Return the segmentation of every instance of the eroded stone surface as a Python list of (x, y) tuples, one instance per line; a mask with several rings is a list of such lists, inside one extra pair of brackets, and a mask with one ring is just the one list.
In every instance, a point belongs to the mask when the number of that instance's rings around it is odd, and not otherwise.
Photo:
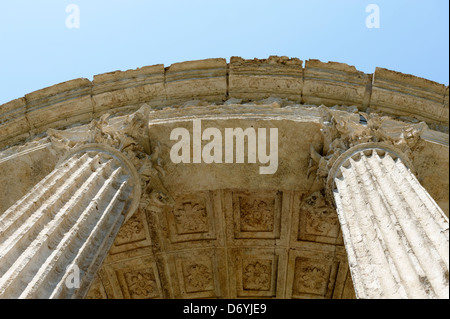
[(1, 105), (0, 111), (3, 115), (0, 120), (0, 147), (23, 141), (45, 132), (48, 127), (60, 129), (98, 118), (105, 113), (125, 113), (137, 110), (142, 102), (156, 108), (172, 105), (182, 105), (186, 102), (194, 100), (203, 100), (212, 103), (220, 104), (231, 98), (244, 102), (271, 98), (288, 99), (297, 103), (313, 104), (330, 106), (337, 105), (354, 105), (363, 111), (367, 110), (400, 118), (407, 121), (426, 121), (433, 129), (448, 133), (448, 87), (425, 79), (381, 68), (374, 69), (374, 74), (365, 74), (354, 67), (343, 63), (312, 60), (306, 61), (304, 67), (301, 59), (272, 56), (267, 59), (246, 60), (239, 57), (232, 57), (229, 62), (222, 58), (182, 62), (166, 67), (162, 65), (147, 66), (133, 70), (109, 72), (95, 76), (92, 82), (87, 79), (78, 79), (62, 83), (30, 93), (24, 97)]
[(400, 159), (384, 150), (379, 154), (379, 149), (374, 148), (369, 151), (357, 152), (345, 162), (341, 166), (335, 180), (334, 196), (348, 254), (350, 266), (357, 296), (366, 299), (393, 298), (438, 298), (449, 299), (449, 281), (448, 274), (449, 246), (448, 219), (442, 211)]
[[(99, 277), (91, 289), (89, 297), (128, 298), (268, 298), (339, 298), (352, 296), (352, 285), (347, 283), (350, 279), (342, 240), (338, 241), (338, 246), (298, 238), (298, 228), (290, 226), (298, 211), (290, 203), (298, 203), (303, 193), (293, 192), (225, 190), (175, 194), (176, 206), (172, 209), (140, 211), (135, 220), (129, 220), (122, 228), (99, 273)], [(146, 296), (133, 296), (128, 293), (134, 284), (120, 278), (134, 276), (136, 266), (158, 269), (146, 278), (144, 274), (134, 277), (143, 289), (148, 285)], [(340, 230), (331, 235), (323, 230), (304, 229), (305, 236), (327, 233), (327, 237), (337, 239)], [(332, 217), (329, 222), (322, 223), (322, 228), (331, 229), (336, 226)], [(305, 216), (306, 223), (315, 225), (317, 221), (314, 216)], [(254, 210), (247, 210), (255, 205), (261, 208)], [(332, 215), (337, 218), (335, 210)]]
[[(249, 60), (233, 57), (228, 64), (223, 58), (178, 63), (166, 68), (160, 65), (96, 75), (92, 83), (85, 79), (74, 80), (32, 93), (25, 97), (0, 106), (0, 144), (4, 149), (0, 154), (0, 177), (10, 186), (0, 191), (0, 212), (4, 211), (56, 167), (65, 151), (83, 143), (104, 143), (126, 154), (139, 171), (143, 195), (135, 213), (129, 216), (111, 240), (106, 258), (86, 287), (90, 287), (89, 298), (355, 298), (354, 284), (361, 285), (358, 276), (352, 279), (347, 254), (342, 231), (342, 222), (326, 194), (322, 181), (341, 152), (366, 140), (384, 140), (405, 152), (420, 183), (448, 216), (448, 133), (448, 118), (448, 87), (378, 68), (374, 78), (345, 64), (308, 60), (303, 68), (301, 60), (283, 57)], [(279, 162), (275, 174), (259, 175), (260, 163), (207, 164), (199, 163), (174, 164), (168, 154), (175, 141), (169, 139), (173, 128), (185, 128), (192, 134), (193, 119), (201, 120), (203, 129), (213, 127), (224, 133), (226, 128), (278, 128)], [(415, 104), (412, 113), (404, 113), (404, 102)], [(26, 139), (35, 138), (31, 143), (5, 148)], [(381, 93), (394, 97), (387, 100)]]

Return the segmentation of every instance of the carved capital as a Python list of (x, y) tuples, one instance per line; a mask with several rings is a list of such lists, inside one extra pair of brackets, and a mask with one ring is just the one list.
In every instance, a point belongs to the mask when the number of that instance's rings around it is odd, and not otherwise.
[(134, 166), (139, 174), (142, 192), (141, 200), (139, 205), (140, 209), (144, 209), (151, 203), (157, 206), (172, 205), (174, 201), (161, 180), (166, 176), (160, 158), (160, 147), (158, 142), (151, 143), (148, 133), (148, 115), (150, 111), (150, 107), (144, 104), (139, 110), (129, 115), (124, 116), (112, 117), (108, 114), (104, 114), (98, 120), (94, 120), (87, 125), (77, 128), (66, 130), (61, 130), (49, 129), (47, 132), (54, 150), (57, 152), (60, 158), (64, 158), (84, 145), (93, 144), (105, 145), (114, 149), (122, 153)]
[(386, 116), (381, 117), (377, 114), (355, 113), (320, 106), (319, 109), (321, 116), (322, 131), (324, 139), (323, 150), (316, 150), (311, 144), (310, 151), (310, 161), (308, 171), (308, 176), (315, 172), (316, 178), (316, 184), (315, 188), (319, 189), (325, 185), (330, 171), (338, 158), (348, 150), (362, 144), (372, 143), (379, 143), (392, 149), (394, 153), (402, 153), (410, 166), (413, 151), (421, 147), (421, 136), (428, 128), (424, 121), (416, 124), (408, 124), (394, 120)]

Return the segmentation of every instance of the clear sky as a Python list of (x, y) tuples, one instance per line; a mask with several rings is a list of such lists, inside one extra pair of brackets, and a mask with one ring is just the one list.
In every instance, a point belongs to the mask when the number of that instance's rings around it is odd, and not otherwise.
[[(377, 66), (426, 78), (447, 85), (449, 84), (449, 1), (445, 0), (271, 0), (167, 0), (161, 1), (127, 0), (40, 0), (1, 0), (0, 5), (0, 104), (19, 97), (35, 90), (80, 77), (92, 79), (94, 75), (117, 70), (127, 70), (148, 65), (161, 64), (168, 66), (172, 63), (199, 59), (238, 56), (245, 58), (266, 58), (271, 55), (276, 55), (347, 63), (366, 73), (372, 73)], [(79, 9), (79, 28), (68, 28), (65, 20), (75, 12), (65, 12), (68, 4), (76, 4)], [(376, 12), (365, 12), (368, 4), (376, 4), (379, 9), (379, 28), (368, 28), (365, 19)]]

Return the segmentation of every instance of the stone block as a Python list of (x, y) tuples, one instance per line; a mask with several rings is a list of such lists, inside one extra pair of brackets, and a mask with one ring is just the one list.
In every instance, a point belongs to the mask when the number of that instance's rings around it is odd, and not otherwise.
[(110, 72), (94, 76), (92, 93), (92, 97), (94, 106), (94, 117), (97, 117), (106, 112), (114, 113), (123, 106), (146, 103), (151, 106), (159, 106), (165, 101), (164, 76), (164, 66), (160, 63), (159, 65), (147, 66), (133, 70)]
[(307, 60), (305, 63), (303, 92), (302, 96), (304, 104), (324, 105), (329, 106), (340, 105), (357, 106), (359, 110), (364, 108), (364, 99), (366, 91), (366, 87), (370, 82), (370, 76), (358, 70), (354, 67), (343, 63), (331, 62), (325, 63), (318, 60)]
[(439, 83), (415, 76), (381, 68), (376, 68), (373, 80), (370, 108), (376, 111), (380, 111), (390, 115), (414, 118), (420, 121), (424, 121), (428, 124), (435, 124), (448, 127), (449, 122), (448, 101), (445, 107), (445, 97), (446, 87)]
[(292, 101), (301, 103), (302, 81), (303, 73), (301, 60), (294, 58), (272, 56), (267, 59), (260, 59), (246, 60), (239, 57), (231, 57), (229, 67), (229, 97), (237, 99), (241, 99), (245, 101), (252, 100), (259, 100), (271, 97), (285, 98)]
[(93, 108), (91, 98), (91, 90), (92, 84), (88, 79), (81, 78), (57, 84), (25, 95), (27, 106), (27, 115), (31, 128), (32, 135), (36, 135), (44, 132), (49, 128), (53, 128), (58, 129), (68, 127), (75, 124), (82, 124), (87, 123), (92, 120), (92, 114)]
[(228, 258), (230, 274), (229, 282), (231, 287), (230, 292), (230, 298), (284, 298), (287, 258), (287, 248), (266, 248), (244, 247), (242, 248), (228, 248)]
[(166, 72), (165, 83), (167, 95), (167, 104), (169, 105), (182, 103), (191, 100), (203, 100), (214, 103), (221, 103), (226, 100), (227, 84), (227, 64), (225, 59), (219, 58), (214, 59), (209, 59), (176, 63), (166, 68)]
[(26, 100), (23, 98), (19, 98), (6, 103), (0, 106), (0, 147), (13, 144), (16, 142), (22, 141), (29, 137), (29, 132), (30, 128), (28, 122), (26, 118)]

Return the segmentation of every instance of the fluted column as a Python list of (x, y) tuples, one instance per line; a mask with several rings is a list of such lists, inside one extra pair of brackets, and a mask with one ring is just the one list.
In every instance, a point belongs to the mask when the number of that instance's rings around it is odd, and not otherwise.
[[(21, 199), (0, 216), (0, 298), (74, 298), (83, 297), (89, 287), (92, 278), (101, 264), (127, 214), (133, 213), (139, 203), (140, 193), (139, 177), (133, 165), (119, 152), (107, 146), (95, 144), (82, 146), (73, 153)], [(74, 275), (79, 275), (79, 287), (68, 285)]]
[(389, 145), (374, 143), (365, 143), (349, 149), (338, 158), (330, 171), (327, 182), (329, 194), (334, 198), (340, 222), (356, 294), (358, 298), (449, 298), (449, 224), (448, 219), (440, 208), (418, 181), (409, 168), (408, 159)]

